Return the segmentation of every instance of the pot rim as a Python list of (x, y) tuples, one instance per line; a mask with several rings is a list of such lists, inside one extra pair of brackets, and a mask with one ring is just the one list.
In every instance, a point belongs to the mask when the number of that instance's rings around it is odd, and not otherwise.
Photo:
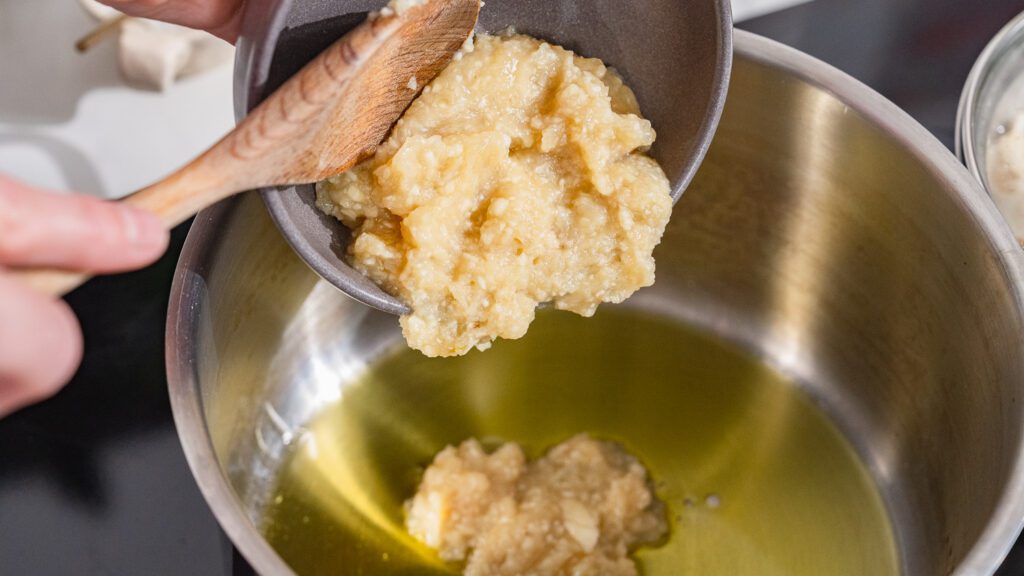
[[(200, 213), (191, 228), (179, 261), (171, 292), (166, 333), (166, 356), (169, 392), (175, 422), (187, 461), (202, 493), (218, 521), (242, 555), (260, 574), (295, 574), (262, 537), (241, 506), (217, 460), (203, 413), (203, 400), (199, 391), (195, 342), (202, 311), (198, 304), (205, 289), (205, 280), (222, 222), (237, 200), (228, 200)], [(981, 228), (1013, 291), (1017, 315), (1024, 317), (1024, 254), (995, 207), (980, 185), (939, 141), (901, 109), (860, 82), (816, 58), (756, 34), (737, 30), (734, 37), (735, 55), (780, 70), (828, 92), (904, 146), (929, 169)], [(991, 575), (999, 567), (1024, 527), (1024, 440), (1018, 445), (1012, 470), (994, 515), (954, 574), (961, 576)], [(239, 43), (238, 70), (247, 70), (252, 66), (253, 52), (261, 48), (248, 41)], [(244, 102), (248, 95), (242, 91), (235, 101)], [(270, 0), (278, 6), (291, 0)]]

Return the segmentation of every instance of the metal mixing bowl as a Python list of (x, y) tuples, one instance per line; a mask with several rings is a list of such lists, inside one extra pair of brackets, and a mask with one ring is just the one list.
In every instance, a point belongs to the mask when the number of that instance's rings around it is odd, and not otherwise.
[[(722, 123), (704, 165), (678, 207), (657, 255), (658, 282), (630, 302), (740, 345), (798, 382), (847, 436), (873, 475), (891, 517), (905, 575), (992, 575), (1019, 533), (1024, 512), (1024, 403), (1020, 396), (1024, 373), (1024, 255), (980, 186), (944, 147), (899, 109), (862, 85), (821, 62), (764, 39), (738, 31), (733, 79)], [(258, 199), (250, 195), (202, 212), (191, 230), (174, 283), (167, 333), (169, 382), (174, 415), (188, 461), (214, 513), (242, 554), (263, 574), (289, 574), (289, 569), (256, 530), (289, 440), (281, 430), (301, 425), (341, 396), (363, 369), (396, 344), (397, 319), (351, 302), (305, 267), (277, 234)]]
[(987, 147), (1000, 128), (1024, 107), (1024, 15), (1023, 11), (1011, 21), (991, 40), (975, 63), (965, 85), (959, 105), (956, 135), (956, 150), (972, 174), (989, 187), (987, 169)]
[[(492, 0), (481, 12), (477, 31), (497, 33), (513, 25), (517, 31), (561, 44), (589, 57), (597, 57), (618, 70), (636, 92), (642, 109), (659, 133), (651, 153), (663, 166), (672, 184), (672, 196), (677, 201), (693, 177), (711, 141), (721, 113), (732, 59), (732, 19), (728, 0), (630, 0), (626, 9), (621, 0)], [(368, 10), (380, 8), (385, 0), (249, 0), (237, 70), (236, 110), (247, 111), (325, 47), (360, 21)], [(300, 187), (264, 190), (264, 199), (276, 224), (297, 253), (320, 275), (361, 302), (395, 315), (407, 312), (405, 306), (343, 260), (350, 233), (339, 221), (316, 210), (313, 186)]]
[[(968, 169), (984, 186), (990, 195), (996, 195), (998, 205), (1000, 191), (995, 189), (990, 181), (989, 172), (988, 150), (994, 139), (1003, 134), (1011, 121), (1024, 110), (1024, 11), (1007, 24), (988, 44), (974, 65), (963, 90), (959, 105), (956, 132), (956, 150)], [(1024, 239), (1024, 223), (1017, 214), (1007, 213), (1007, 217), (1018, 238)]]

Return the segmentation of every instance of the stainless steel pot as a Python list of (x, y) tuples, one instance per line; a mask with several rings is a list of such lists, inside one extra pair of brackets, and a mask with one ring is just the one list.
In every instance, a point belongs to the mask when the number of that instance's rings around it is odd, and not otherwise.
[[(888, 506), (906, 575), (992, 575), (1019, 533), (1024, 515), (1024, 400), (1024, 256), (987, 196), (947, 149), (892, 104), (828, 65), (764, 39), (737, 31), (733, 78), (725, 113), (707, 159), (677, 210), (658, 253), (658, 282), (634, 301), (741, 345), (798, 381), (847, 435), (870, 469)], [(396, 319), (353, 303), (329, 287), (295, 257), (275, 230), (258, 199), (248, 196), (205, 211), (196, 219), (180, 262), (172, 296), (167, 337), (170, 391), (177, 425), (192, 470), (213, 511), (237, 547), (261, 574), (286, 574), (290, 571), (255, 529), (291, 430), (337, 399), (361, 370), (396, 342)]]

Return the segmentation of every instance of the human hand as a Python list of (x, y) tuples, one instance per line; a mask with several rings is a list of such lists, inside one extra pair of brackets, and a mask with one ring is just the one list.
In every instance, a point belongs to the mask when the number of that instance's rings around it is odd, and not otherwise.
[(0, 176), (0, 417), (56, 393), (73, 375), (81, 359), (83, 344), (79, 325), (69, 306), (62, 300), (37, 292), (6, 272), (11, 267), (50, 267), (95, 273), (115, 273), (143, 267), (155, 261), (167, 248), (168, 233), (155, 215), (121, 204), (102, 201), (88, 196), (60, 194), (39, 190)]
[(101, 2), (130, 15), (159, 20), (207, 31), (233, 44), (238, 37), (245, 0), (100, 0)]

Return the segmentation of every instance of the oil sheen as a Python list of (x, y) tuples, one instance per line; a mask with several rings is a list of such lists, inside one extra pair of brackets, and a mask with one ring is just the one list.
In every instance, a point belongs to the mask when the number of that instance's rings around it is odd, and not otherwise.
[(871, 478), (846, 440), (798, 387), (747, 354), (705, 334), (628, 309), (604, 310), (589, 320), (558, 312), (542, 312), (524, 340), (498, 342), (491, 350), (458, 358), (432, 359), (402, 348), (371, 366), (361, 378), (345, 385), (341, 400), (321, 413), (308, 427), (309, 441), (298, 442), (282, 467), (275, 494), (270, 497), (262, 528), (271, 544), (298, 574), (459, 574), (405, 532), (402, 503), (415, 493), (421, 471), (443, 447), (474, 437), (491, 442), (516, 441), (534, 455), (580, 432), (619, 442), (644, 462), (669, 509), (670, 535), (659, 547), (640, 549), (635, 555), (645, 575), (897, 575), (900, 565), (888, 516)]

